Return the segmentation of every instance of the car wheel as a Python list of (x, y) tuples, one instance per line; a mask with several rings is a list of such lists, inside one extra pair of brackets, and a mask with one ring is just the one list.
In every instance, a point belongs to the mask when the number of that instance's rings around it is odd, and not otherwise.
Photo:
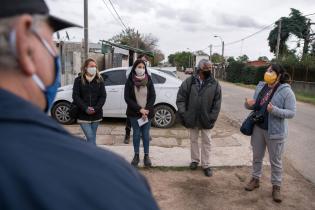
[(166, 105), (159, 105), (155, 107), (154, 111), (153, 126), (160, 128), (168, 128), (172, 126), (175, 122), (175, 114), (172, 108)]
[(75, 121), (75, 119), (71, 118), (69, 113), (70, 107), (71, 104), (68, 102), (59, 102), (54, 105), (51, 111), (51, 113), (52, 117), (60, 123), (65, 125), (69, 125), (74, 123)]

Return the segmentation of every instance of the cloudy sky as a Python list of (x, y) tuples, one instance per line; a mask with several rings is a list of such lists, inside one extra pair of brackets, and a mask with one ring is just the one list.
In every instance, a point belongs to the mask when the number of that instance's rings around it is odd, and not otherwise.
[[(213, 47), (213, 52), (221, 53), (220, 39), (213, 36), (220, 35), (226, 44), (225, 51), (225, 56), (238, 56), (242, 54), (246, 54), (253, 60), (265, 55), (270, 58), (273, 56), (269, 51), (267, 40), (270, 28), (250, 38), (235, 44), (227, 44), (234, 41), (239, 40), (273, 23), (282, 16), (288, 16), (290, 12), (290, 8), (295, 8), (299, 10), (304, 14), (308, 14), (315, 13), (315, 0), (210, 0), (144, 0), (140, 1), (132, 0), (111, 0), (126, 26), (136, 28), (140, 33), (147, 34), (152, 34), (159, 39), (159, 47), (166, 56), (172, 53), (189, 49), (190, 51), (203, 50), (208, 54), (210, 43), (218, 47)], [(124, 27), (119, 22), (110, 4), (109, 0), (89, 0), (89, 38), (91, 42), (97, 42), (101, 39), (108, 39), (122, 31)], [(83, 0), (46, 0), (50, 9), (52, 14), (66, 19), (79, 24), (83, 25)], [(81, 41), (83, 37), (83, 29), (68, 29), (67, 31), (73, 41)], [(315, 22), (315, 15), (309, 17)], [(60, 36), (65, 37), (65, 32), (63, 31)]]

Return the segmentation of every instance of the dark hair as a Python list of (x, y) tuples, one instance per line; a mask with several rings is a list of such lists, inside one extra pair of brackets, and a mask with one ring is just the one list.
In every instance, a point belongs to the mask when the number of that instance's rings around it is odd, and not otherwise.
[(147, 60), (147, 56), (144, 54), (139, 54), (137, 57), (137, 59), (142, 59), (144, 56)]
[(286, 83), (290, 84), (292, 82), (290, 74), (279, 64), (272, 64), (267, 68), (271, 67), (272, 70), (276, 72), (277, 76), (281, 75), (280, 76), (279, 82), (282, 84)]
[(134, 63), (131, 69), (131, 71), (129, 77), (133, 75), (137, 66), (141, 63), (144, 64), (145, 68), (145, 73), (148, 74), (147, 68), (145, 62), (142, 60), (141, 59), (137, 59)]

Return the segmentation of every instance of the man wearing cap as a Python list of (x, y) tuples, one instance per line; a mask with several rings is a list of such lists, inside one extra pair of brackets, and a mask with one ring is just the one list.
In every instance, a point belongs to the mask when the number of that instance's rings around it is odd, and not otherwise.
[[(199, 62), (197, 70), (195, 74), (186, 79), (182, 84), (178, 92), (176, 104), (177, 104), (179, 115), (184, 126), (189, 129), (190, 133), (191, 149), (191, 159), (190, 170), (196, 170), (200, 161), (206, 177), (212, 176), (212, 172), (209, 161), (211, 145), (211, 136), (210, 131), (214, 126), (219, 114), (221, 105), (221, 88), (217, 80), (211, 75), (212, 65), (210, 61), (204, 59)], [(199, 133), (201, 133), (201, 147), (200, 149), (198, 142)], [(200, 155), (200, 150), (201, 148), (201, 158)]]
[(74, 137), (44, 113), (49, 111), (59, 85), (60, 72), (59, 59), (53, 44), (52, 37), (53, 32), (68, 27), (77, 26), (71, 23), (49, 15), (48, 8), (43, 0), (2, 0), (0, 10), (0, 161), (0, 209), (74, 209), (78, 210), (97, 209), (158, 209), (157, 205), (144, 178), (125, 161), (110, 152), (88, 145), (79, 138)]

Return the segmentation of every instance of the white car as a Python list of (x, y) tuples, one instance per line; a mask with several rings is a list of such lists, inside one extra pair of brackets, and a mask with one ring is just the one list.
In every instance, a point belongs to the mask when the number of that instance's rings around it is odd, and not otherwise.
[[(177, 110), (176, 101), (177, 93), (182, 81), (170, 75), (154, 69), (148, 69), (151, 73), (151, 77), (155, 87), (156, 97), (154, 113), (154, 117), (152, 122), (154, 126), (162, 128), (167, 128), (172, 126), (175, 122), (175, 114)], [(126, 80), (126, 72), (129, 67), (122, 67), (118, 68), (114, 68), (105, 70), (100, 72), (105, 82), (106, 93), (107, 93), (106, 101), (103, 107), (103, 117), (126, 118), (126, 111), (127, 105), (124, 99), (124, 88)], [(76, 121), (70, 117), (69, 112), (70, 105), (72, 101), (72, 91), (73, 85), (68, 85), (59, 88), (57, 95), (51, 110), (51, 116), (59, 122), (63, 124), (71, 124)]]

